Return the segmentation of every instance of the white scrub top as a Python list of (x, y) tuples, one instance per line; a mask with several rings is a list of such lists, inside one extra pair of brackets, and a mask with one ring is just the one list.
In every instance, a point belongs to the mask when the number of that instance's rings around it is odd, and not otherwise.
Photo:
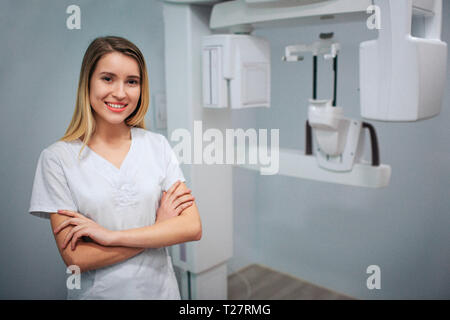
[[(130, 149), (120, 169), (86, 146), (79, 160), (78, 155), (83, 143), (79, 139), (69, 142), (59, 141), (42, 150), (38, 162), (31, 197), (29, 212), (34, 215), (49, 219), (49, 213), (62, 209), (79, 212), (110, 230), (121, 230), (148, 226), (154, 224), (162, 190), (166, 191), (177, 180), (185, 181), (176, 157), (166, 138), (162, 135), (132, 126), (131, 131), (132, 140)], [(129, 259), (113, 265), (81, 273), (81, 289), (68, 289), (68, 299), (180, 299), (179, 290), (167, 248), (148, 249)]]

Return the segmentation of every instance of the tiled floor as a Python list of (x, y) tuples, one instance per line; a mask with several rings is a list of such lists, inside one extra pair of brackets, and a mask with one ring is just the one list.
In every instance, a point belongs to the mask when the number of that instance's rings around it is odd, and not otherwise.
[(288, 275), (277, 272), (259, 265), (253, 264), (233, 274), (228, 277), (228, 299), (233, 300), (347, 300), (352, 298), (309, 283)]

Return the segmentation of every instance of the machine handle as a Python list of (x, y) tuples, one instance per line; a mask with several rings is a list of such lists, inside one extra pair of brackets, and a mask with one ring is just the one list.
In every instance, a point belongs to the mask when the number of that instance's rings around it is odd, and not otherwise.
[(312, 128), (309, 124), (309, 122), (307, 119), (306, 124), (306, 142), (305, 151), (305, 155), (310, 155), (314, 154), (312, 152)]
[(363, 128), (367, 128), (369, 130), (370, 136), (371, 145), (372, 161), (372, 166), (378, 166), (380, 165), (379, 154), (379, 150), (377, 137), (375, 128), (370, 124), (363, 121), (362, 126)]

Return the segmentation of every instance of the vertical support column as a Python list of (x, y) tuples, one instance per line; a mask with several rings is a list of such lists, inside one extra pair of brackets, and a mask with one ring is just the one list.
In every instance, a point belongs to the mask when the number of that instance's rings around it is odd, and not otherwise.
[[(171, 133), (178, 128), (186, 128), (191, 134), (192, 150), (204, 152), (202, 147), (194, 144), (202, 141), (202, 133), (209, 128), (216, 128), (222, 131), (225, 138), (225, 128), (231, 128), (231, 109), (215, 110), (203, 109), (202, 96), (202, 66), (201, 45), (202, 37), (211, 34), (209, 27), (210, 7), (184, 4), (164, 3), (163, 8), (165, 32), (165, 57), (168, 135), (170, 141)], [(175, 265), (189, 272), (189, 279), (182, 283), (189, 283), (190, 293), (183, 294), (188, 291), (182, 288), (183, 299), (227, 299), (227, 274), (226, 263), (232, 256), (233, 241), (232, 214), (232, 165), (223, 165), (190, 164), (181, 166), (189, 187), (196, 199), (202, 221), (203, 235), (200, 241), (174, 246), (172, 252), (173, 261)], [(194, 153), (192, 153), (192, 163), (194, 163)]]

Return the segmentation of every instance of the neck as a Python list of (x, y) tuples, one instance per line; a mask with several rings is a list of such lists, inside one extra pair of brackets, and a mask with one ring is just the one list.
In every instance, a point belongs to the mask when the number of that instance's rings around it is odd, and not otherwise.
[(125, 141), (131, 140), (131, 128), (123, 122), (117, 124), (113, 124), (102, 121), (96, 121), (96, 128), (92, 138), (95, 141), (110, 145), (121, 144)]

